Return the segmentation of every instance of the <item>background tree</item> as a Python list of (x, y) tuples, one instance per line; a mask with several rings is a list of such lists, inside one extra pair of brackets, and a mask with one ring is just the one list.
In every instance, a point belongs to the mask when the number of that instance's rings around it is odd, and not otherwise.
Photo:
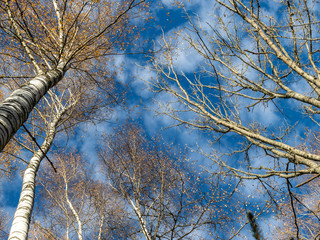
[[(161, 58), (153, 58), (154, 69), (158, 72), (158, 77), (152, 84), (154, 91), (166, 93), (174, 97), (176, 101), (161, 105), (161, 112), (175, 119), (179, 124), (204, 131), (204, 136), (208, 136), (211, 144), (217, 148), (211, 152), (200, 151), (223, 169), (226, 175), (231, 173), (241, 179), (255, 179), (266, 188), (266, 192), (276, 194), (275, 189), (284, 188), (289, 195), (289, 202), (294, 193), (293, 186), (300, 187), (317, 178), (320, 173), (319, 163), (320, 155), (301, 145), (307, 135), (317, 133), (319, 125), (319, 58), (318, 43), (319, 25), (317, 1), (283, 1), (268, 3), (261, 1), (224, 1), (216, 0), (213, 8), (215, 12), (210, 20), (186, 13), (189, 19), (189, 28), (176, 35), (174, 40), (163, 39), (162, 45), (168, 50)], [(174, 47), (176, 37), (180, 38), (184, 43), (188, 43), (188, 48), (201, 58), (201, 67), (197, 68), (193, 74), (185, 74), (176, 65), (180, 44), (177, 51)], [(218, 151), (220, 145), (214, 143), (223, 143), (223, 152)], [(298, 177), (304, 175), (303, 182)], [(298, 231), (295, 237), (300, 237)]]
[[(306, 149), (302, 149), (291, 138), (295, 137), (294, 129), (308, 134), (308, 129), (304, 130), (300, 129), (308, 124), (311, 129), (318, 127), (319, 100), (318, 71), (317, 31), (318, 23), (316, 11), (313, 6), (316, 2), (298, 1), (280, 1), (277, 12), (265, 13), (266, 6), (258, 1), (245, 2), (241, 1), (222, 1), (217, 0), (215, 8), (221, 7), (221, 12), (217, 11), (218, 17), (212, 20), (214, 26), (209, 23), (206, 27), (197, 23), (193, 17), (189, 16), (192, 29), (182, 36), (202, 58), (205, 65), (193, 76), (186, 75), (175, 70), (175, 58), (169, 42), (164, 39), (164, 43), (168, 50), (164, 57), (153, 61), (155, 69), (158, 73), (158, 78), (154, 83), (154, 91), (164, 91), (174, 96), (183, 107), (172, 104), (163, 107), (164, 112), (179, 122), (193, 128), (205, 130), (214, 136), (217, 141), (237, 136), (237, 141), (241, 143), (232, 148), (235, 155), (231, 158), (227, 157), (230, 153), (223, 154), (215, 153), (206, 155), (226, 170), (243, 179), (262, 179), (274, 176), (286, 179), (295, 178), (305, 174), (318, 175), (320, 171), (319, 164), (320, 156)], [(275, 106), (271, 108), (283, 121), (279, 124), (263, 124), (263, 119), (257, 119), (259, 107)], [(255, 160), (251, 159), (241, 167), (233, 159), (247, 159), (255, 151), (265, 154), (265, 161), (255, 164)], [(300, 91), (296, 86), (297, 81), (304, 90)], [(295, 118), (288, 115), (294, 112)], [(191, 115), (184, 114), (187, 110)], [(305, 120), (302, 127), (301, 119)]]
[(3, 210), (1, 208), (0, 213), (0, 237), (4, 239), (8, 236), (6, 230), (6, 225), (8, 224), (8, 220), (7, 216)]
[[(191, 167), (186, 167), (186, 162), (181, 158), (184, 156), (177, 156), (169, 146), (161, 145), (158, 140), (148, 140), (141, 128), (133, 123), (128, 123), (115, 129), (114, 133), (108, 136), (102, 146), (103, 147), (100, 156), (105, 165), (109, 183), (116, 192), (118, 192), (128, 204), (132, 210), (131, 216), (136, 222), (135, 226), (138, 239), (143, 234), (146, 239), (206, 239), (210, 231), (209, 229), (230, 220), (223, 214), (218, 214), (218, 217), (214, 218), (214, 212), (223, 212), (220, 205), (223, 201), (226, 205), (228, 201), (227, 196), (223, 196), (211, 183), (206, 183), (201, 177), (201, 175), (193, 171)], [(184, 154), (179, 151), (179, 155)]]
[(278, 201), (279, 207), (281, 210), (277, 212), (279, 213), (274, 217), (280, 224), (274, 228), (274, 233), (277, 239), (317, 239), (319, 236), (319, 203), (318, 199), (319, 193), (319, 189), (318, 185), (320, 181), (316, 180), (307, 185), (309, 187), (302, 187), (301, 192), (291, 192), (289, 196), (284, 197), (281, 201)]
[(55, 154), (54, 161), (57, 168), (57, 173), (50, 171), (51, 166), (47, 163), (46, 168), (39, 176), (39, 199), (41, 198), (36, 208), (37, 214), (35, 214), (33, 220), (29, 238), (32, 239), (117, 239), (124, 237), (124, 233), (119, 230), (128, 231), (125, 224), (128, 220), (126, 218), (125, 207), (122, 201), (112, 190), (101, 183), (94, 181), (92, 171), (81, 155), (70, 153)]
[[(318, 175), (312, 177), (309, 175), (305, 175), (297, 180), (296, 183), (298, 188), (293, 188), (287, 185), (288, 194), (284, 195), (278, 202), (280, 211), (273, 217), (281, 223), (275, 229), (273, 233), (277, 235), (277, 239), (315, 239), (319, 238), (319, 227), (320, 220), (319, 215), (320, 211), (319, 206), (319, 180)], [(319, 141), (318, 134), (311, 134), (305, 138), (306, 140), (301, 147), (315, 154), (319, 154)]]

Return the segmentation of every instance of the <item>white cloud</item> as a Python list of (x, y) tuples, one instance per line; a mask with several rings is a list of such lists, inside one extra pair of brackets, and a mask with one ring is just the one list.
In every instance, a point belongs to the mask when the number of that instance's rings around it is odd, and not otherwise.
[[(190, 73), (195, 71), (199, 67), (201, 62), (203, 62), (203, 57), (197, 53), (195, 49), (190, 47), (189, 43), (186, 39), (187, 35), (183, 33), (177, 34), (178, 28), (172, 30), (165, 34), (164, 39), (169, 45), (174, 46), (171, 50), (171, 54), (172, 62), (173, 66), (178, 73), (184, 72), (185, 73)], [(167, 63), (166, 52), (162, 55), (158, 55), (157, 58), (158, 63), (164, 65)], [(163, 36), (159, 36), (156, 42), (163, 46)]]
[(131, 85), (134, 89), (135, 93), (139, 96), (146, 98), (153, 96), (153, 92), (149, 89), (148, 85), (152, 80), (156, 79), (156, 72), (152, 70), (152, 69), (150, 65), (144, 66), (140, 66), (136, 64), (133, 68), (133, 77), (134, 79)]
[(203, 57), (198, 54), (194, 48), (191, 48), (186, 45), (188, 44), (183, 38), (179, 38), (178, 40), (179, 48), (174, 52), (174, 56), (173, 61), (175, 67), (178, 72), (188, 73), (192, 73), (193, 72), (198, 68), (199, 68), (200, 63), (203, 62)]
[(117, 79), (120, 83), (125, 84), (128, 78), (127, 74), (125, 70), (126, 58), (124, 55), (118, 55), (113, 57), (115, 66), (117, 70)]
[(173, 0), (162, 0), (162, 2), (165, 6), (170, 7), (174, 7), (175, 2), (177, 1)]
[(278, 228), (285, 227), (284, 225), (283, 227), (283, 222), (280, 221), (280, 219), (276, 218), (277, 217), (273, 214), (272, 214), (267, 217), (260, 220), (262, 221), (259, 221), (260, 228), (262, 229), (263, 237), (266, 239), (277, 239), (279, 238), (275, 238), (276, 229)]
[[(202, 2), (200, 1), (202, 0), (191, 0), (193, 1), (187, 0), (178, 0), (180, 1), (174, 0), (161, 0), (162, 3), (168, 8), (178, 8), (176, 7), (181, 5), (180, 4), (181, 2), (183, 6), (188, 9), (190, 8), (194, 8), (194, 6)], [(178, 5), (177, 4), (178, 2)]]

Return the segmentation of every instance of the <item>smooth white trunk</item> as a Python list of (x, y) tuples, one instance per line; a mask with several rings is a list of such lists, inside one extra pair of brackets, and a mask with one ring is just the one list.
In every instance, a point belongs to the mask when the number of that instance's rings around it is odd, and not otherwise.
[(66, 181), (65, 184), (65, 194), (66, 200), (68, 204), (68, 205), (75, 217), (78, 225), (78, 229), (76, 229), (78, 235), (78, 239), (80, 240), (84, 239), (82, 237), (82, 223), (81, 221), (78, 213), (73, 206), (73, 205), (70, 200), (68, 196), (68, 185)]
[(132, 207), (138, 218), (140, 225), (141, 228), (143, 233), (145, 236), (147, 240), (152, 240), (151, 234), (149, 232), (147, 228), (147, 226), (146, 222), (143, 217), (140, 210), (139, 204), (135, 205), (133, 201), (128, 197), (128, 199)]
[(23, 184), (18, 206), (15, 213), (9, 236), (9, 239), (17, 239), (22, 240), (27, 239), (30, 219), (33, 207), (34, 200), (35, 184), (35, 179), (37, 170), (41, 160), (44, 157), (42, 153), (38, 151), (32, 158), (24, 174), (23, 180)]
[(98, 240), (99, 240), (103, 239), (101, 238), (102, 236), (102, 232), (105, 218), (105, 216), (102, 216), (102, 217), (99, 224), (99, 229)]
[(42, 97), (46, 94), (48, 90), (59, 82), (63, 78), (64, 72), (64, 64), (60, 63), (56, 69), (51, 70), (45, 74), (38, 76), (34, 78), (27, 84), (16, 90), (7, 98), (0, 104), (0, 152), (4, 148), (11, 138), (28, 118), (29, 114)]
[(16, 210), (8, 239), (23, 240), (27, 239), (28, 235), (29, 225), (34, 203), (35, 185), (35, 181), (36, 175), (42, 159), (46, 156), (45, 155), (49, 150), (51, 146), (55, 136), (57, 123), (59, 122), (60, 116), (64, 113), (62, 113), (56, 117), (54, 121), (50, 125), (49, 132), (44, 142), (41, 147), (42, 151), (40, 149), (34, 154), (29, 163), (25, 171), (23, 179), (23, 183), (20, 197), (17, 209)]

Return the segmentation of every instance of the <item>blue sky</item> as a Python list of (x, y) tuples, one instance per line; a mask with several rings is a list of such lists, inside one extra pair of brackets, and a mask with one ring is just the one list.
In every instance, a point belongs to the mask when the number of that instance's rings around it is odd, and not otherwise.
[[(173, 96), (166, 94), (156, 95), (150, 91), (146, 84), (156, 77), (156, 73), (151, 70), (150, 62), (146, 59), (142, 57), (137, 58), (134, 56), (123, 55), (115, 58), (120, 67), (123, 65), (124, 71), (119, 74), (118, 81), (122, 84), (128, 84), (130, 91), (127, 102), (129, 110), (131, 108), (130, 117), (141, 122), (150, 136), (161, 133), (166, 141), (176, 144), (182, 147), (186, 146), (190, 151), (188, 156), (190, 160), (198, 162), (199, 169), (206, 169), (212, 172), (215, 168), (211, 161), (197, 152), (200, 145), (203, 151), (209, 153), (213, 150), (210, 141), (210, 134), (189, 129), (182, 127), (170, 127), (177, 123), (167, 116), (155, 114), (160, 111), (159, 107), (159, 103), (166, 104), (169, 100), (174, 101)], [(151, 44), (155, 44), (156, 48), (160, 44), (162, 44), (162, 37), (169, 39), (173, 36), (180, 30), (184, 31), (190, 27), (187, 18), (183, 9), (172, 4), (172, 1), (162, 1), (164, 8), (154, 8), (155, 21), (156, 28), (154, 28), (154, 23), (150, 22), (150, 27), (142, 35), (150, 40)], [(180, 48), (175, 53), (175, 67), (186, 74), (191, 74), (198, 69), (203, 63), (202, 58), (196, 54), (194, 50), (189, 48), (187, 43), (183, 38), (183, 31), (177, 38), (172, 41)], [(218, 14), (223, 14), (220, 9), (215, 8), (210, 1), (198, 0), (200, 1), (186, 1), (185, 8), (194, 18), (198, 17), (205, 28), (207, 22), (214, 24), (214, 18), (213, 13)], [(240, 185), (238, 190), (241, 196), (247, 198), (248, 209), (255, 210), (252, 206), (266, 199), (265, 195), (256, 195), (257, 181), (250, 181)], [(254, 118), (266, 124), (271, 124), (277, 121), (279, 117), (274, 110), (274, 106), (269, 106), (265, 108), (256, 108), (253, 115), (248, 117)], [(269, 214), (265, 214), (264, 219), (259, 222), (266, 230), (265, 237), (271, 236), (273, 230), (270, 226), (279, 224)], [(232, 147), (228, 142), (233, 141), (236, 143), (238, 141), (230, 138), (222, 140), (224, 141), (213, 149), (222, 152), (229, 152)], [(119, 121), (126, 120), (129, 115), (127, 111), (123, 111), (120, 106), (114, 113), (113, 120)], [(96, 138), (94, 131), (87, 131), (91, 133), (88, 139), (88, 144), (84, 143), (82, 150), (85, 153), (93, 151), (92, 141)], [(233, 238), (236, 239), (253, 239), (249, 228), (247, 227), (241, 231), (241, 236)], [(99, 131), (108, 131), (116, 122), (111, 122), (109, 124), (97, 127)], [(263, 162), (262, 154), (257, 154)], [(242, 117), (247, 118), (245, 110)], [(231, 208), (226, 208), (229, 212)], [(191, 113), (190, 118), (194, 117)], [(94, 153), (89, 155), (94, 156)]]
[[(166, 104), (169, 100), (174, 101), (173, 97), (165, 93), (157, 95), (150, 90), (146, 84), (156, 78), (156, 74), (152, 69), (149, 59), (142, 55), (123, 55), (114, 56), (115, 67), (122, 67), (124, 71), (118, 72), (116, 79), (119, 85), (128, 90), (126, 97), (127, 107), (117, 106), (113, 109), (112, 118), (107, 122), (92, 124), (85, 123), (78, 126), (76, 134), (69, 139), (68, 146), (75, 146), (81, 152), (86, 155), (87, 160), (92, 163), (98, 162), (97, 149), (100, 133), (109, 133), (114, 126), (130, 118), (140, 122), (150, 137), (161, 134), (166, 142), (182, 147), (186, 147), (189, 151), (188, 158), (192, 161), (197, 161), (199, 169), (212, 171), (216, 168), (209, 159), (198, 153), (199, 145), (201, 150), (207, 153), (214, 151), (218, 153), (231, 151), (234, 145), (239, 143), (240, 138), (223, 138), (220, 144), (213, 147), (210, 142), (212, 136), (208, 133), (189, 129), (184, 127), (171, 127), (177, 123), (167, 116), (159, 114), (159, 104)], [(177, 36), (173, 41), (178, 48), (175, 52), (175, 58), (174, 63), (177, 70), (188, 75), (198, 70), (203, 64), (203, 59), (190, 48), (184, 38), (184, 32), (192, 33), (188, 30), (190, 26), (183, 9), (169, 0), (164, 0), (153, 5), (151, 13), (154, 19), (147, 23), (145, 31), (141, 32), (141, 37), (148, 42), (145, 47), (158, 49), (163, 37), (167, 39)], [(240, 115), (244, 121), (255, 120), (272, 128), (285, 123), (284, 118), (289, 124), (299, 121), (295, 134), (299, 136), (303, 135), (305, 127), (310, 125), (310, 120), (302, 119), (297, 119), (295, 113), (297, 105), (293, 104), (284, 111), (287, 117), (283, 117), (277, 110), (274, 105), (256, 107), (249, 116), (244, 108)], [(215, 7), (210, 0), (185, 1), (185, 9), (193, 19), (199, 18), (201, 24), (205, 30), (210, 31), (208, 24), (215, 25), (215, 16), (220, 16), (226, 19), (231, 16), (226, 15), (223, 9)], [(2, 182), (0, 199), (3, 206), (11, 216), (14, 211), (14, 207), (18, 200), (21, 186), (21, 179), (18, 175), (10, 182)], [(241, 197), (247, 196), (248, 209), (255, 210), (252, 206), (267, 199), (266, 195), (260, 195), (254, 194), (257, 188), (257, 181), (246, 181), (239, 186), (238, 191)], [(268, 213), (259, 221), (264, 231), (264, 235), (268, 240), (272, 235), (272, 227), (282, 225)], [(279, 12), (279, 5), (274, 1), (267, 1), (263, 8), (266, 13), (281, 18), (274, 12)], [(265, 157), (262, 151), (258, 150), (252, 153), (251, 157), (256, 159), (255, 166), (259, 167), (272, 159)], [(253, 239), (250, 230), (247, 226), (241, 232), (242, 236), (233, 239)], [(306, 91), (306, 86), (297, 82), (292, 84), (292, 88)], [(300, 141), (299, 137), (289, 140), (295, 145), (299, 145)], [(237, 159), (229, 159), (232, 161), (241, 160), (242, 156)], [(190, 114), (187, 118), (193, 118), (194, 114)], [(182, 30), (178, 37), (175, 33)], [(160, 60), (162, 56), (157, 56)]]

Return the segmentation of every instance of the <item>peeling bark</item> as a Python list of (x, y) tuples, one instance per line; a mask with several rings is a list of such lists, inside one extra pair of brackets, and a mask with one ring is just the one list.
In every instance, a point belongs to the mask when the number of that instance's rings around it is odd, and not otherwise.
[(0, 104), (0, 150), (1, 152), (11, 138), (18, 130), (27, 119), (30, 113), (42, 97), (46, 94), (48, 90), (59, 82), (63, 78), (65, 70), (64, 69), (64, 64), (60, 63), (56, 69), (51, 70), (44, 74), (38, 76), (34, 78), (27, 84), (16, 90), (7, 98)]

